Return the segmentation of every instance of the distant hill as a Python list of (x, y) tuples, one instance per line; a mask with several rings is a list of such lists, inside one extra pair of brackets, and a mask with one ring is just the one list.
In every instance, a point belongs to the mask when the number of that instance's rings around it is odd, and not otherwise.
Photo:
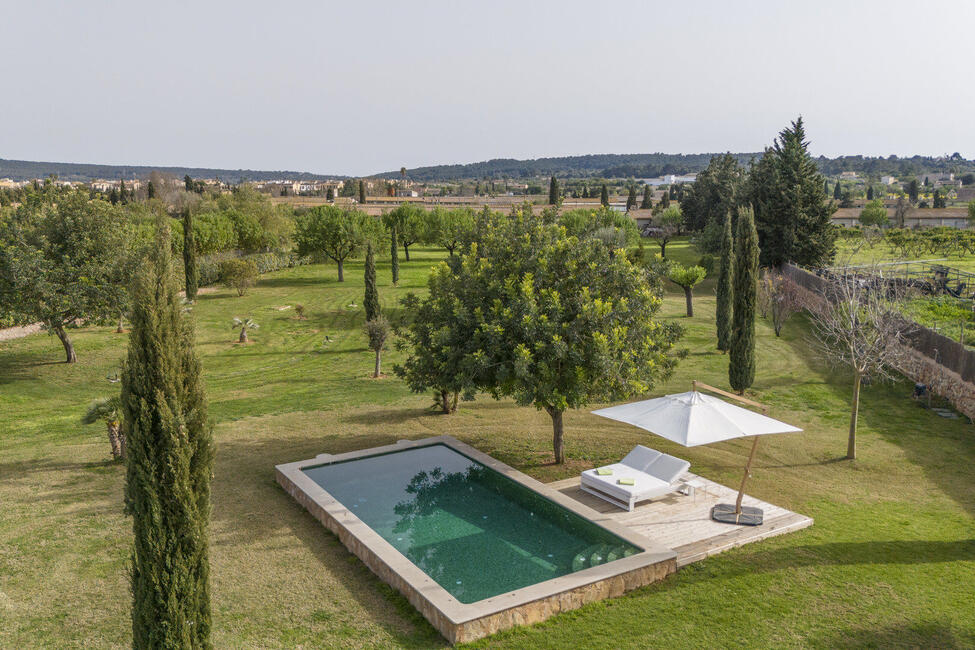
[(319, 175), (306, 172), (214, 169), (208, 168), (144, 166), (130, 165), (108, 165), (10, 160), (0, 158), (0, 178), (8, 178), (18, 181), (28, 180), (56, 175), (60, 180), (85, 182), (100, 179), (112, 180), (116, 179), (145, 178), (153, 171), (171, 174), (181, 179), (187, 174), (194, 178), (218, 178), (226, 182), (236, 183), (242, 180), (260, 181), (279, 179), (306, 180), (324, 180), (341, 179), (347, 177), (334, 175)]
[[(452, 181), (464, 179), (534, 178), (555, 175), (561, 177), (647, 178), (670, 174), (696, 173), (706, 168), (715, 153), (687, 154), (652, 153), (648, 154), (607, 154), (529, 159), (496, 159), (476, 163), (420, 167), (406, 170), (408, 177), (417, 182)], [(959, 154), (943, 157), (915, 156), (907, 158), (889, 157), (842, 156), (835, 158), (820, 157), (815, 160), (823, 174), (834, 176), (843, 171), (855, 171), (865, 175), (922, 176), (927, 173), (965, 173), (975, 170), (975, 161), (962, 158)], [(731, 154), (743, 165), (762, 156), (762, 152)], [(394, 179), (400, 176), (399, 170), (377, 174), (381, 178)]]

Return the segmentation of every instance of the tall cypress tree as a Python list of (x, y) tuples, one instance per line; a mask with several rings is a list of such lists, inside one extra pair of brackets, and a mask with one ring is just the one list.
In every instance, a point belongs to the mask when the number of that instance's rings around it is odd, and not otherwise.
[(376, 270), (373, 250), (371, 241), (367, 245), (365, 264), (364, 285), (365, 283), (364, 305), (367, 321), (371, 321), (380, 315), (380, 307), (378, 291), (376, 283)]
[(650, 184), (645, 184), (640, 209), (652, 209), (652, 192)]
[(131, 568), (133, 648), (212, 648), (209, 582), (208, 531), (210, 512), (210, 483), (213, 461), (213, 438), (199, 360), (195, 352), (193, 328), (179, 301), (171, 260), (168, 225), (160, 223), (155, 250), (134, 283), (128, 355), (123, 367), (121, 397), (128, 457), (125, 496), (126, 512), (133, 517), (134, 543)]
[(198, 293), (198, 288), (199, 276), (196, 255), (195, 235), (193, 228), (193, 218), (191, 209), (187, 207), (183, 213), (183, 231), (184, 235), (183, 252), (185, 284), (185, 295), (187, 300), (191, 301), (195, 301)]
[(834, 199), (838, 200), (842, 198), (842, 190), (841, 185), (839, 179), (834, 186), (833, 195)]
[(630, 185), (628, 195), (626, 206), (626, 211), (628, 212), (634, 208), (635, 208), (637, 203), (636, 190), (634, 185)]
[(729, 354), (729, 382), (732, 388), (740, 394), (753, 384), (755, 373), (755, 314), (757, 291), (759, 251), (758, 238), (752, 208), (743, 208), (739, 210), (736, 239), (736, 254), (734, 265), (733, 302), (734, 306)]
[(396, 227), (393, 224), (390, 229), (391, 249), (391, 263), (392, 281), (393, 285), (397, 285), (399, 278), (398, 244), (398, 236)]
[(873, 200), (874, 196), (874, 193), (872, 185), (868, 185), (867, 188), (866, 198), (869, 201)]
[(732, 228), (732, 216), (729, 211), (725, 216), (721, 243), (719, 269), (717, 281), (717, 300), (716, 313), (717, 349), (724, 352), (729, 351), (732, 329), (734, 288), (733, 283), (735, 264), (735, 255)]
[(555, 205), (559, 203), (560, 194), (560, 190), (558, 181), (554, 175), (552, 175), (550, 181), (549, 195), (549, 199), (548, 203), (551, 205)]
[(829, 196), (830, 191), (829, 188), (829, 184), (828, 179), (824, 179), (824, 195)]
[(608, 189), (604, 183), (601, 188), (600, 199), (601, 205), (608, 208), (609, 204)]
[(588, 185), (584, 185), (583, 188), (582, 194), (582, 198), (591, 198), (589, 190)]
[(360, 180), (358, 185), (359, 203), (364, 205), (366, 202), (366, 192), (364, 180)]

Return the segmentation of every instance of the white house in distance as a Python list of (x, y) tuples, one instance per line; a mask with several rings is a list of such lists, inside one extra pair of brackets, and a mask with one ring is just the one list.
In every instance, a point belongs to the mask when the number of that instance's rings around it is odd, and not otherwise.
[(856, 171), (841, 171), (840, 178), (844, 180), (855, 180), (859, 177)]
[(893, 176), (887, 175), (883, 175), (880, 179), (881, 184), (888, 186), (896, 184), (899, 181)]

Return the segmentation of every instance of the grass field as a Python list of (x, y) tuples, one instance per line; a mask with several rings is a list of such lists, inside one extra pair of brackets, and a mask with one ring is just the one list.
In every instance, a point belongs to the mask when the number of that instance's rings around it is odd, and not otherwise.
[(893, 250), (881, 241), (872, 247), (866, 245), (860, 246), (860, 241), (855, 244), (849, 240), (839, 239), (837, 245), (836, 265), (867, 265), (897, 261), (926, 260), (940, 260), (935, 263), (975, 273), (975, 256), (963, 252), (946, 257), (939, 253), (932, 253), (922, 252), (920, 255), (908, 258), (903, 257), (899, 252)]
[[(975, 429), (965, 421), (942, 419), (911, 400), (909, 384), (873, 385), (864, 389), (858, 461), (844, 461), (850, 381), (816, 363), (804, 338), (805, 324), (797, 318), (777, 339), (766, 322), (758, 323), (758, 372), (752, 396), (773, 405), (772, 415), (805, 428), (805, 434), (772, 437), (761, 446), (748, 492), (816, 519), (811, 529), (738, 549), (690, 566), (659, 584), (479, 642), (478, 647), (535, 648), (975, 646), (975, 473)], [(274, 464), (448, 432), (541, 480), (554, 480), (618, 458), (640, 441), (690, 460), (693, 471), (731, 486), (739, 478), (748, 442), (730, 442), (689, 450), (581, 411), (566, 414), (567, 465), (552, 466), (550, 421), (546, 414), (480, 396), (449, 417), (431, 413), (429, 395), (411, 395), (399, 379), (370, 379), (372, 356), (361, 333), (362, 282), (361, 263), (347, 265), (345, 283), (338, 284), (334, 265), (302, 267), (270, 274), (242, 299), (223, 289), (202, 296), (194, 312), (216, 430), (211, 559), (216, 647), (429, 648), (446, 644), (406, 601), (378, 579), (273, 481)], [(65, 366), (58, 340), (43, 334), (0, 344), (0, 647), (120, 647), (130, 644), (128, 566), (132, 524), (122, 513), (123, 467), (111, 463), (104, 428), (77, 423), (88, 401), (118, 389), (105, 378), (116, 373), (127, 339), (107, 327), (76, 332), (79, 363)], [(663, 313), (685, 325), (688, 356), (656, 394), (688, 390), (691, 378), (727, 386), (727, 361), (713, 346), (713, 280), (696, 291), (695, 319), (683, 318), (683, 295), (670, 285)], [(441, 253), (417, 249), (397, 289), (389, 286), (388, 260), (379, 267), (380, 290), (387, 310), (408, 290), (423, 290), (428, 269)], [(260, 324), (247, 346), (234, 345), (233, 316), (249, 316)], [(699, 257), (684, 241), (668, 245), (670, 255), (691, 263)], [(296, 320), (291, 305), (305, 304), (308, 320)], [(399, 355), (387, 353), (386, 371)]]

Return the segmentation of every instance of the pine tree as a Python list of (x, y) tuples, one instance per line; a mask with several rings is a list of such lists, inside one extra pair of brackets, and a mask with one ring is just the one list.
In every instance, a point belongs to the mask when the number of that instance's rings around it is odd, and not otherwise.
[(642, 202), (641, 201), (640, 209), (652, 209), (652, 193), (651, 186), (647, 183), (644, 187)]
[(744, 208), (739, 210), (737, 229), (733, 292), (733, 301), (734, 305), (729, 354), (729, 382), (732, 388), (740, 394), (753, 384), (755, 373), (755, 314), (757, 291), (759, 251), (757, 233), (752, 208)]
[(724, 219), (717, 284), (716, 326), (717, 330), (717, 349), (726, 353), (730, 346), (730, 335), (732, 327), (734, 290), (733, 285), (735, 263), (734, 243), (732, 229), (732, 216), (728, 211)]
[(626, 206), (626, 211), (628, 212), (636, 207), (637, 201), (635, 185), (630, 185)]
[(609, 201), (608, 190), (607, 185), (603, 184), (601, 189), (600, 198), (601, 205), (605, 207), (609, 207)]
[(833, 198), (837, 200), (841, 199), (842, 195), (842, 191), (839, 179), (835, 184), (833, 194)]
[(121, 396), (127, 455), (125, 509), (133, 518), (134, 545), (131, 562), (133, 648), (211, 648), (211, 612), (209, 586), (208, 529), (210, 514), (210, 484), (213, 462), (213, 438), (199, 360), (195, 352), (193, 327), (180, 302), (171, 261), (168, 225), (160, 222), (155, 251), (135, 281), (128, 353), (123, 367)]
[(392, 282), (394, 286), (398, 284), (399, 276), (398, 245), (398, 233), (394, 224), (390, 229), (391, 251), (391, 264)]
[(358, 185), (359, 203), (364, 205), (366, 202), (366, 192), (364, 180), (360, 180)]
[(198, 293), (199, 276), (196, 255), (196, 247), (192, 212), (189, 208), (185, 208), (183, 215), (183, 230), (184, 234), (183, 251), (185, 286), (185, 298), (190, 301), (195, 301)]
[(553, 174), (550, 179), (550, 184), (548, 202), (551, 205), (557, 205), (559, 202), (559, 194), (560, 196), (559, 184), (555, 176)]
[(868, 185), (867, 190), (866, 197), (868, 201), (872, 201), (874, 197), (874, 193), (872, 185)]
[(367, 321), (373, 321), (380, 313), (380, 307), (378, 291), (376, 283), (376, 270), (373, 250), (371, 241), (367, 245), (365, 264), (365, 274), (364, 278), (365, 288), (365, 292), (363, 304), (365, 311)]

